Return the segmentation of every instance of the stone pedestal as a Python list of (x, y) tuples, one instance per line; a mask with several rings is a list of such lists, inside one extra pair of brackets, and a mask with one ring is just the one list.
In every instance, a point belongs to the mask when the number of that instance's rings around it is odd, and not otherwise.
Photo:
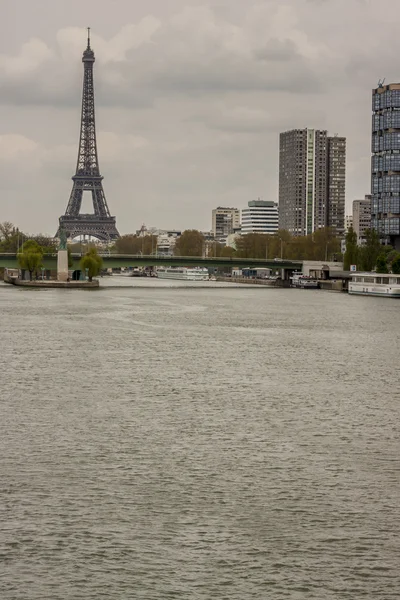
[(69, 273), (68, 272), (68, 254), (67, 250), (59, 250), (58, 252), (57, 267), (57, 280), (60, 281), (67, 281)]

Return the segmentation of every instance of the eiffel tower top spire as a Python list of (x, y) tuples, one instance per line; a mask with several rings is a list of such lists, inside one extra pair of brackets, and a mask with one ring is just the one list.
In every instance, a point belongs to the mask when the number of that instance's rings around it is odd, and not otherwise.
[(93, 63), (95, 62), (95, 58), (94, 53), (90, 45), (90, 27), (88, 27), (87, 30), (87, 47), (83, 53), (82, 61), (88, 64)]

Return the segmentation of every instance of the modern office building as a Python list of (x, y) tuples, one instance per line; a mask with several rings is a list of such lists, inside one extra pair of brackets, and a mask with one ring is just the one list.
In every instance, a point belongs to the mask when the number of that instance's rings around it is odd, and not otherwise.
[(240, 227), (240, 211), (236, 208), (218, 207), (212, 211), (212, 230), (214, 237), (219, 238), (225, 238), (232, 233), (236, 229)]
[(259, 199), (248, 202), (248, 207), (242, 210), (241, 234), (243, 235), (253, 233), (274, 234), (278, 229), (278, 204), (272, 201), (264, 201)]
[(396, 249), (400, 250), (400, 83), (383, 85), (381, 82), (378, 87), (372, 91), (372, 130), (371, 201), (371, 227), (375, 229), (383, 239), (388, 240)]
[(353, 200), (353, 228), (357, 235), (358, 243), (362, 244), (365, 240), (365, 231), (371, 228), (371, 195), (366, 195), (364, 200)]
[(296, 129), (280, 134), (279, 186), (279, 227), (288, 230), (294, 235), (306, 235), (327, 226), (335, 228), (338, 234), (343, 234), (345, 227), (345, 182), (346, 160), (346, 138), (336, 136), (328, 137), (327, 131), (308, 129)]

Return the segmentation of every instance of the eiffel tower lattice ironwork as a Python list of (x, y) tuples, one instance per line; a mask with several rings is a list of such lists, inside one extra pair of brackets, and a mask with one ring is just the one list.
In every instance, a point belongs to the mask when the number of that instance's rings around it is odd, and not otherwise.
[[(90, 45), (90, 29), (88, 29), (88, 36), (87, 47), (84, 52), (82, 60), (84, 67), (81, 125), (78, 157), (76, 170), (76, 174), (72, 177), (73, 185), (66, 212), (59, 220), (59, 230), (64, 229), (70, 237), (76, 237), (80, 235), (86, 235), (95, 237), (100, 240), (107, 241), (117, 239), (119, 235), (116, 225), (116, 218), (110, 215), (102, 183), (103, 178), (100, 174), (97, 149), (95, 122), (95, 115), (93, 69), (95, 57)], [(80, 214), (84, 191), (91, 191), (94, 214)]]

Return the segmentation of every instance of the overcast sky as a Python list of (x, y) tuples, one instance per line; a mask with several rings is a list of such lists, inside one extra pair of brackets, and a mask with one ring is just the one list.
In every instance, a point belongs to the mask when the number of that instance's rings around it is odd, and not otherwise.
[(92, 27), (92, 46), (95, 52), (96, 111), (99, 159), (107, 201), (121, 233), (133, 232), (143, 224), (160, 228), (211, 228), (211, 209), (219, 205), (243, 207), (252, 199), (278, 200), (278, 132), (293, 128), (321, 128), (347, 137), (347, 206), (370, 191), (370, 147), (371, 91), (384, 76), (388, 82), (400, 81), (399, 0), (0, 0), (0, 221), (10, 220), (25, 231), (55, 233), (59, 216), (65, 212), (71, 188), (78, 146), (82, 76), (81, 56), (85, 46), (87, 25)]

